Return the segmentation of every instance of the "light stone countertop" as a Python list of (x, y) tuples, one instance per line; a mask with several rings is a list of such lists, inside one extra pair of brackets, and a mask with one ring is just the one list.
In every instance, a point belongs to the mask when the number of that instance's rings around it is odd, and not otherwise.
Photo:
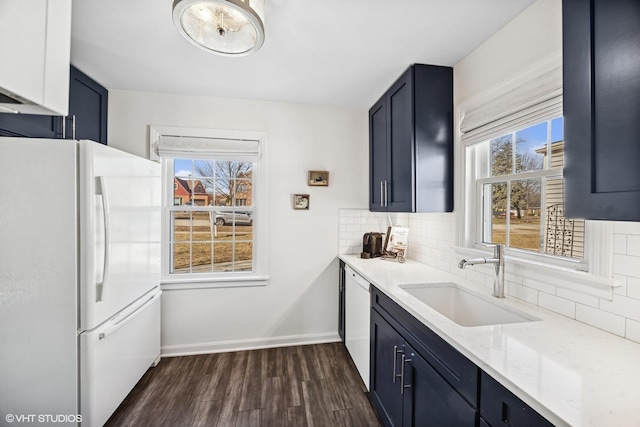
[(492, 290), (477, 286), (458, 277), (409, 259), (403, 265), (394, 260), (362, 259), (357, 255), (339, 255), (343, 261), (517, 396), (557, 426), (621, 427), (626, 426), (640, 427), (640, 345), (631, 341), (510, 297), (491, 300), (497, 304), (515, 308), (542, 319), (538, 321), (487, 326), (464, 327), (458, 325), (401, 289), (398, 285), (426, 283), (453, 282), (489, 297)]

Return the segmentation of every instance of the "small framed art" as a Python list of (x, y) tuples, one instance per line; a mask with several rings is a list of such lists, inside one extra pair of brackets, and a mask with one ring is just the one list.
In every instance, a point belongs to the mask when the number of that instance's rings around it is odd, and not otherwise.
[(329, 186), (329, 171), (309, 171), (308, 176), (308, 186)]
[(293, 199), (293, 209), (296, 210), (308, 210), (309, 208), (309, 195), (307, 194), (294, 194)]

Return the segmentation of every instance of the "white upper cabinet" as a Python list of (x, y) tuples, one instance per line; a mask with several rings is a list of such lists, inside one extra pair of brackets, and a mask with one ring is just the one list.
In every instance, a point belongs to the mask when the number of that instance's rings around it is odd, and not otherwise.
[(0, 113), (20, 113), (54, 115), (68, 115), (71, 17), (71, 0), (0, 0), (0, 57), (2, 61), (0, 68)]

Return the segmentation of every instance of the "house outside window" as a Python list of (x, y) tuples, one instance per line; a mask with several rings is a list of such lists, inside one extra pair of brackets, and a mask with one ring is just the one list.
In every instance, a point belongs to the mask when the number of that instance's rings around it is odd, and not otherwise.
[(267, 200), (259, 194), (263, 189), (264, 171), (261, 167), (261, 151), (265, 136), (261, 133), (151, 126), (151, 150), (162, 163), (166, 191), (163, 218), (163, 287), (175, 284), (175, 289), (184, 284), (197, 284), (196, 287), (229, 286), (229, 282), (234, 282), (233, 286), (252, 286), (266, 284), (266, 231), (265, 226), (266, 210), (259, 202)]

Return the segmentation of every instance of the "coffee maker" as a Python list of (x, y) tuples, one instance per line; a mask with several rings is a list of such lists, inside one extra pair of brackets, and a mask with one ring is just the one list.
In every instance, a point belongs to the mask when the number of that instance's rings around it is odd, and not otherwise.
[(382, 248), (383, 242), (382, 237), (382, 233), (376, 232), (369, 232), (364, 234), (363, 239), (363, 248), (361, 253), (361, 257), (366, 259), (378, 257), (382, 256)]

